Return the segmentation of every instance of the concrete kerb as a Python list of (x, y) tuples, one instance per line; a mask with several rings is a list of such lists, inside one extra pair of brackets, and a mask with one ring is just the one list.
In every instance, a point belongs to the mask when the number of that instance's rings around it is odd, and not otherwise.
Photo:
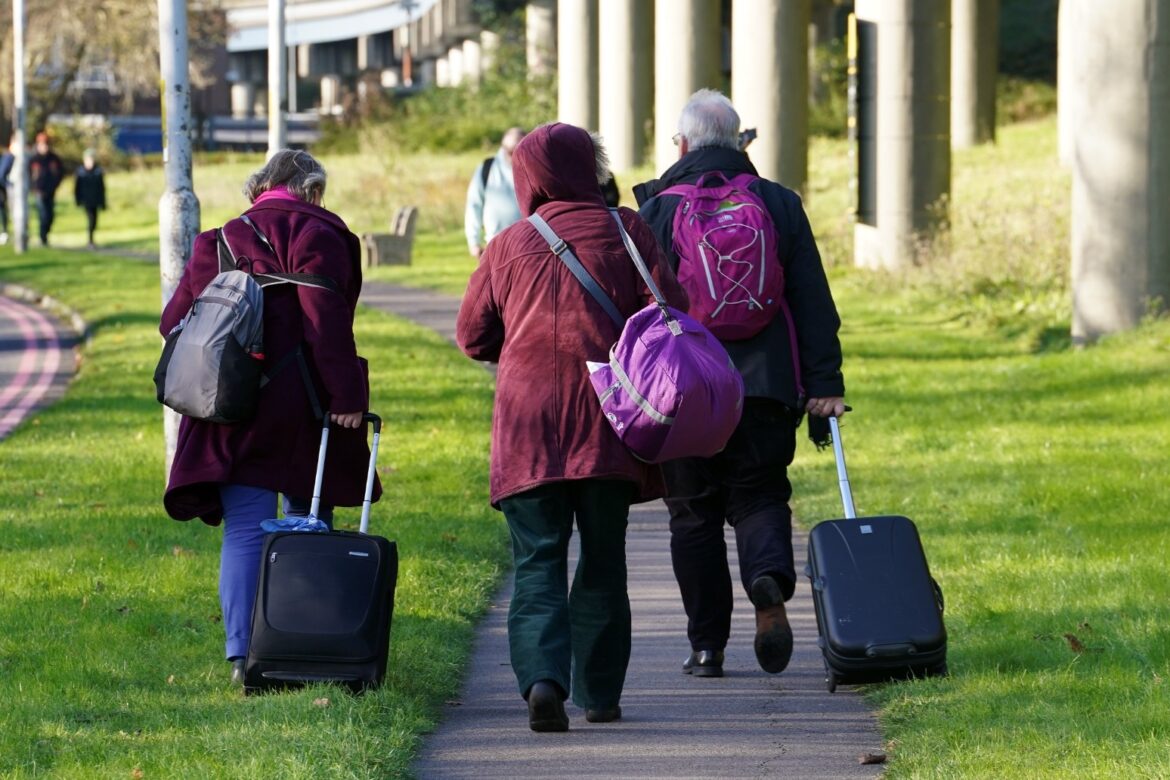
[(53, 297), (22, 285), (10, 283), (0, 283), (0, 295), (16, 300), (38, 306), (50, 313), (59, 320), (68, 324), (77, 335), (79, 340), (88, 345), (92, 337), (91, 327), (79, 312)]

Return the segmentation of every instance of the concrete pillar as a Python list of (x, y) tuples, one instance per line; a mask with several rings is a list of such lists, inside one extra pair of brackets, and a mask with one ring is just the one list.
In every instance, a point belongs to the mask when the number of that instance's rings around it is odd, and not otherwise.
[(735, 0), (732, 5), (732, 97), (744, 128), (756, 127), (759, 137), (751, 146), (749, 155), (761, 175), (803, 193), (806, 189), (808, 165), (808, 68), (809, 0)]
[(462, 43), (463, 64), (463, 76), (466, 83), (477, 85), (482, 81), (483, 73), (483, 62), (481, 41), (477, 38), (469, 38)]
[(599, 27), (604, 33), (599, 40), (599, 125), (614, 171), (625, 171), (642, 164), (648, 140), (646, 126), (651, 116), (653, 81), (653, 0), (599, 0)]
[(830, 43), (834, 38), (837, 32), (835, 22), (837, 18), (838, 6), (834, 0), (811, 0), (810, 7), (810, 19), (809, 44), (813, 47)]
[(435, 59), (428, 59), (420, 61), (416, 61), (416, 66), (414, 72), (414, 85), (422, 87), (437, 84), (436, 74), (437, 68)]
[(1072, 335), (1075, 343), (1091, 342), (1100, 336), (1135, 327), (1150, 310), (1165, 310), (1170, 303), (1170, 21), (1170, 0), (1131, 0), (1125, 3), (1086, 2), (1078, 3), (1083, 27), (1078, 33), (1078, 55), (1085, 63), (1072, 87), (1081, 93), (1086, 109), (1078, 112), (1073, 133), (1073, 168), (1071, 250), (1073, 297)]
[(257, 96), (256, 83), (244, 81), (231, 84), (230, 93), (231, 114), (233, 118), (247, 118), (254, 115), (254, 108)]
[(453, 87), (460, 86), (464, 81), (463, 47), (461, 42), (449, 48), (447, 53), (448, 71), (448, 85)]
[(482, 54), (481, 70), (484, 75), (491, 74), (495, 67), (501, 42), (500, 34), (485, 30), (480, 32), (480, 42)]
[(679, 114), (691, 95), (700, 88), (719, 88), (721, 81), (720, 67), (722, 35), (719, 0), (655, 0), (654, 87), (655, 166), (660, 173), (678, 159), (678, 152), (671, 139), (676, 131)]
[(557, 11), (557, 65), (558, 87), (558, 120), (595, 131), (598, 127), (598, 0), (559, 0)]
[(320, 77), (320, 113), (325, 114), (332, 114), (340, 107), (341, 101), (341, 80), (339, 76), (332, 74), (327, 74)]
[(857, 26), (875, 25), (876, 77), (874, 152), (875, 225), (855, 225), (855, 261), (860, 266), (898, 268), (914, 263), (916, 241), (947, 217), (946, 206), (950, 188), (950, 3), (933, 0), (856, 0)]
[(965, 148), (995, 140), (996, 102), (996, 83), (998, 67), (999, 0), (952, 0), (951, 57), (951, 148)]
[(557, 0), (529, 0), (526, 9), (526, 60), (529, 77), (539, 77), (550, 76), (554, 73), (557, 63)]

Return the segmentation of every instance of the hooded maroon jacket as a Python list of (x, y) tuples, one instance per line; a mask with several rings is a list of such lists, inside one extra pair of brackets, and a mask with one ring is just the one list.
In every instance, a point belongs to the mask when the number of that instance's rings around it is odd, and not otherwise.
[[(517, 222), (495, 237), (488, 245), (468, 285), (457, 320), (457, 343), (470, 358), (499, 362), (492, 431), (490, 502), (496, 507), (501, 499), (550, 482), (593, 478), (627, 480), (637, 483), (640, 501), (663, 495), (660, 470), (634, 459), (606, 422), (588, 377), (586, 361), (607, 362), (609, 350), (621, 331), (527, 221)], [(627, 318), (654, 300), (626, 251), (597, 183), (593, 145), (587, 131), (563, 123), (540, 126), (521, 141), (512, 158), (517, 199), (524, 217), (537, 212), (571, 248), (576, 256)], [(620, 208), (619, 214), (669, 304), (685, 311), (688, 301), (648, 227), (634, 211)]]
[[(264, 328), (266, 364), (271, 367), (302, 343), (322, 408), (342, 413), (368, 410), (368, 384), (363, 360), (356, 353), (352, 324), (361, 284), (359, 241), (339, 217), (324, 209), (299, 200), (275, 199), (256, 204), (246, 213), (275, 247), (275, 257), (243, 222), (233, 219), (223, 229), (237, 259), (250, 258), (254, 272), (310, 273), (330, 277), (342, 292), (282, 284), (265, 290)], [(172, 518), (183, 520), (198, 517), (215, 526), (222, 518), (219, 483), (233, 483), (265, 488), (307, 499), (311, 497), (321, 431), (296, 362), (288, 360), (261, 392), (257, 415), (247, 422), (227, 425), (182, 418), (164, 506)], [(362, 502), (369, 453), (363, 430), (332, 429), (322, 491), (323, 503), (354, 506)], [(199, 235), (176, 292), (164, 309), (159, 330), (166, 335), (186, 314), (191, 304), (219, 269), (214, 229)], [(380, 497), (381, 487), (376, 483), (374, 498)]]

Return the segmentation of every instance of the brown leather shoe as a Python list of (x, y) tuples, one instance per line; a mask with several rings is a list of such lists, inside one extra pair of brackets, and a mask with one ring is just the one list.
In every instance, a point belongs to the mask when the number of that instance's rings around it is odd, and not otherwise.
[(533, 684), (529, 690), (527, 699), (528, 703), (530, 727), (535, 732), (563, 732), (569, 730), (569, 721), (563, 704), (563, 700), (558, 685), (545, 679)]
[(750, 598), (756, 609), (756, 632), (754, 647), (757, 659), (762, 669), (769, 673), (776, 674), (784, 671), (790, 660), (793, 647), (793, 636), (787, 617), (782, 594), (779, 585), (773, 577), (765, 575), (753, 581), (750, 590)]

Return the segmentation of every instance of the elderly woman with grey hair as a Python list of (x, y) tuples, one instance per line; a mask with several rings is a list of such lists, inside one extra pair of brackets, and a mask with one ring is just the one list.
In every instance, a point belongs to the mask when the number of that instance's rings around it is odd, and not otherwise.
[(306, 514), (315, 476), (321, 410), (328, 410), (334, 427), (323, 482), (321, 519), (331, 523), (331, 506), (361, 504), (369, 450), (360, 426), (369, 401), (366, 365), (356, 352), (352, 323), (362, 281), (358, 239), (338, 216), (323, 208), (327, 172), (308, 152), (282, 149), (248, 179), (243, 192), (252, 205), (243, 216), (196, 237), (191, 260), (162, 316), (160, 330), (165, 335), (178, 324), (205, 286), (221, 271), (216, 235), (221, 232), (238, 266), (253, 273), (311, 274), (328, 280), (320, 287), (286, 284), (267, 287), (264, 296), (264, 372), (267, 377), (254, 418), (245, 422), (226, 425), (183, 417), (163, 506), (176, 521), (198, 518), (210, 526), (224, 524), (219, 590), (226, 634), (226, 657), (233, 662), (232, 680), (241, 684), (263, 539), (262, 521), (276, 516), (277, 493), (284, 495), (285, 513)]

